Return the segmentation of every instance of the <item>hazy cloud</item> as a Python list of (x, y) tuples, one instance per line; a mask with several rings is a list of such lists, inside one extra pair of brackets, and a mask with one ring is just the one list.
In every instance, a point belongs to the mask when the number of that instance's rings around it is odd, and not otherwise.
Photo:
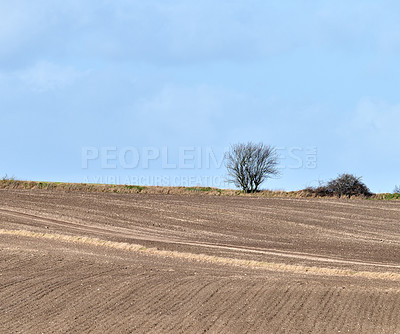
[(373, 99), (369, 97), (364, 97), (358, 103), (352, 125), (353, 130), (355, 128), (360, 133), (374, 141), (384, 142), (387, 140), (393, 140), (395, 139), (400, 140), (400, 133), (398, 126), (400, 123), (400, 104), (391, 105), (383, 101)]
[(399, 6), (390, 1), (350, 3), (346, 1), (324, 2), (300, 1), (289, 5), (273, 1), (214, 1), (190, 2), (181, 0), (173, 1), (85, 1), (46, 1), (34, 2), (21, 0), (10, 3), (0, 3), (0, 63), (10, 66), (37, 60), (38, 55), (63, 59), (76, 56), (92, 59), (106, 59), (163, 63), (168, 62), (176, 63), (223, 60), (247, 61), (260, 59), (298, 48), (322, 47), (350, 52), (357, 52), (371, 48), (393, 51), (400, 46), (400, 11), (390, 8)]
[(72, 66), (62, 66), (46, 61), (40, 61), (33, 66), (25, 70), (16, 72), (15, 74), (23, 84), (33, 91), (42, 92), (51, 91), (71, 85), (77, 80), (90, 73), (89, 71), (81, 72)]

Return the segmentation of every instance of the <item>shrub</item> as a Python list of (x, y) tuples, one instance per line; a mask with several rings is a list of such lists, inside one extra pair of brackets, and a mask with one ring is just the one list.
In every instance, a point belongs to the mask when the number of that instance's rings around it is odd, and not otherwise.
[(326, 186), (328, 193), (332, 193), (334, 195), (339, 197), (346, 196), (350, 198), (352, 196), (363, 196), (370, 197), (372, 194), (368, 187), (360, 180), (363, 178), (355, 176), (351, 174), (340, 174), (337, 178), (332, 180), (328, 182)]
[(331, 196), (335, 195), (331, 192), (333, 191), (329, 191), (326, 185), (321, 185), (317, 187), (306, 187), (308, 188), (304, 189), (304, 192), (308, 195), (316, 197), (324, 197)]
[(351, 174), (341, 174), (335, 179), (331, 180), (325, 184), (321, 184), (317, 187), (309, 187), (303, 190), (308, 196), (323, 197), (335, 196), (339, 197), (346, 196), (350, 198), (352, 196), (362, 196), (369, 197), (373, 195), (367, 186), (361, 181), (361, 177), (357, 177)]

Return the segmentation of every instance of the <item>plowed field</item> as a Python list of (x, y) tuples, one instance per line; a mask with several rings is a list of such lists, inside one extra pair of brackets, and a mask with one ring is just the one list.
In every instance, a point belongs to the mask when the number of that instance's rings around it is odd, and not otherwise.
[(0, 190), (0, 333), (393, 333), (400, 333), (400, 202), (354, 200), (270, 198), (186, 195), (116, 194), (50, 191)]

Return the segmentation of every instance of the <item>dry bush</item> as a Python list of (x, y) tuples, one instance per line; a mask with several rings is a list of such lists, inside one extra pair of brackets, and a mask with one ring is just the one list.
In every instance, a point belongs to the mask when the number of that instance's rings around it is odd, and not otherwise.
[(325, 184), (322, 184), (317, 187), (309, 187), (303, 190), (305, 193), (312, 197), (327, 197), (331, 196), (342, 197), (347, 197), (349, 198), (353, 196), (360, 197), (371, 197), (373, 194), (365, 184), (360, 180), (363, 178), (348, 174), (344, 173), (339, 175), (338, 177), (329, 181)]
[(329, 190), (327, 186), (325, 185), (321, 185), (317, 187), (308, 187), (303, 190), (303, 191), (307, 198), (308, 197), (325, 197), (334, 196), (333, 192)]

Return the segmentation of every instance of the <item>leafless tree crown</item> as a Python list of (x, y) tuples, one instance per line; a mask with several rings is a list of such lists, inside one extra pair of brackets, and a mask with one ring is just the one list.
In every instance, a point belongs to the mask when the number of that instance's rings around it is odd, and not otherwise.
[(278, 156), (275, 149), (271, 146), (265, 145), (262, 143), (256, 144), (249, 142), (248, 144), (240, 143), (232, 145), (229, 151), (225, 155), (225, 164), (228, 171), (228, 181), (231, 182), (246, 192), (252, 193), (257, 191), (259, 186), (268, 178), (279, 173), (277, 168), (278, 162)]

